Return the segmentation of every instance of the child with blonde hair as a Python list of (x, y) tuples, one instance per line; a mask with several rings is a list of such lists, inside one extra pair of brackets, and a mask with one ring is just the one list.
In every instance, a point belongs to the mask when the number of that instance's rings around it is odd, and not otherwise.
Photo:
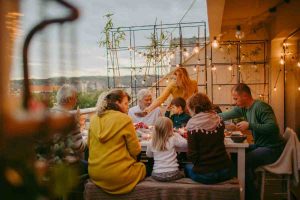
[(179, 166), (177, 158), (176, 147), (183, 148), (187, 148), (187, 141), (177, 133), (173, 131), (173, 123), (169, 118), (165, 117), (161, 117), (156, 120), (155, 125), (155, 130), (153, 134), (152, 139), (147, 146), (146, 156), (154, 158), (154, 164), (152, 173), (152, 177), (156, 180), (161, 181), (170, 181), (179, 179), (184, 177), (183, 173), (179, 171)]

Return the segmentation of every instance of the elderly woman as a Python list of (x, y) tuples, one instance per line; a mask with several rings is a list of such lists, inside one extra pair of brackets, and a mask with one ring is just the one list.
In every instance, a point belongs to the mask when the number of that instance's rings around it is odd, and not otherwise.
[(88, 169), (90, 178), (92, 181), (106, 192), (112, 194), (122, 194), (127, 193), (133, 190), (137, 183), (144, 179), (146, 172), (144, 164), (136, 161), (136, 157), (140, 153), (141, 149), (131, 118), (127, 115), (128, 109), (128, 103), (130, 99), (129, 95), (125, 92), (121, 90), (113, 90), (107, 93), (102, 93), (99, 98), (97, 104), (97, 115), (92, 117), (90, 124), (88, 142), (89, 152)]
[(179, 67), (174, 71), (174, 75), (176, 76), (176, 81), (174, 81), (170, 82), (168, 86), (167, 86), (159, 97), (148, 107), (144, 109), (144, 115), (146, 115), (159, 106), (172, 94), (173, 98), (181, 97), (186, 100), (195, 93), (199, 92), (198, 91), (197, 81), (193, 80), (190, 79), (187, 70), (183, 67)]
[(188, 156), (191, 160), (193, 164), (187, 164), (185, 167), (185, 171), (186, 175), (195, 181), (207, 184), (213, 184), (227, 180), (231, 178), (230, 172), (231, 162), (226, 152), (224, 141), (224, 123), (218, 115), (213, 109), (213, 106), (206, 94), (199, 93), (192, 96), (188, 101), (188, 107), (193, 116), (187, 123), (188, 137)]

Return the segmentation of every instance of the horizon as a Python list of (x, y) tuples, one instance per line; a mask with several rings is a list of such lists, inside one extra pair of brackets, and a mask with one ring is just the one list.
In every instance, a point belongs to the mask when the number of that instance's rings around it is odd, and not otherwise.
[[(87, 3), (79, 0), (70, 0), (70, 2), (75, 4), (80, 10), (80, 16), (78, 20), (73, 23), (68, 23), (64, 24), (64, 29), (58, 29), (62, 26), (56, 25), (50, 26), (36, 35), (32, 42), (28, 59), (30, 79), (46, 79), (59, 77), (63, 74), (66, 77), (100, 76), (107, 75), (107, 70), (105, 48), (98, 45), (106, 19), (102, 16), (108, 13), (114, 13), (113, 18), (114, 28), (123, 27), (153, 24), (162, 22), (163, 24), (172, 23), (177, 23), (185, 16), (182, 23), (207, 21), (206, 1), (202, 0), (181, 1), (181, 0), (170, 1), (166, 0), (154, 0), (150, 2), (146, 0), (132, 0), (126, 3), (120, 0), (116, 0), (108, 2), (103, 0), (91, 0)], [(43, 5), (40, 0), (29, 0), (20, 2), (20, 12), (24, 14), (20, 19), (22, 36), (16, 38), (11, 73), (11, 80), (23, 80), (22, 65), (22, 48), (24, 36), (31, 28), (35, 24), (43, 17), (63, 16), (66, 11), (52, 2), (46, 2), (47, 6)], [(123, 64), (119, 66), (128, 66), (130, 59), (128, 55), (119, 55), (119, 61)], [(121, 75), (130, 75), (130, 69), (121, 71)], [(149, 42), (146, 37), (142, 37), (143, 42)], [(136, 12), (127, 12), (133, 8)], [(60, 31), (63, 31), (63, 35), (60, 35)], [(186, 37), (193, 37), (193, 34)], [(72, 37), (77, 38), (72, 41)]]

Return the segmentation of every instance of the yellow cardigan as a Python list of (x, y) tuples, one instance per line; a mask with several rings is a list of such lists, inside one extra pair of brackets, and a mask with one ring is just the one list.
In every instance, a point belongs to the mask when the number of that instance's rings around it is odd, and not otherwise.
[(92, 117), (89, 130), (88, 145), (89, 149), (88, 170), (90, 178), (93, 182), (105, 191), (112, 194), (122, 194), (127, 193), (134, 189), (134, 188), (139, 181), (143, 180), (146, 174), (145, 165), (142, 163), (136, 161), (136, 156), (140, 153), (141, 149), (131, 118), (125, 114), (117, 111), (109, 110), (104, 113), (101, 117), (95, 116)]

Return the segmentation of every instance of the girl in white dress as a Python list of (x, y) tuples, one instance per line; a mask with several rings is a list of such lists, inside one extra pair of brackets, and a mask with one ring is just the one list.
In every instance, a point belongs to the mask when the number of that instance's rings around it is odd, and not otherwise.
[(184, 177), (184, 173), (179, 170), (179, 166), (175, 147), (187, 148), (187, 143), (186, 139), (181, 136), (177, 133), (173, 131), (173, 123), (169, 118), (165, 117), (161, 117), (157, 119), (155, 126), (155, 130), (153, 134), (152, 139), (147, 146), (146, 156), (154, 158), (154, 164), (152, 174), (151, 176), (155, 179), (159, 181), (170, 181), (179, 179)]

